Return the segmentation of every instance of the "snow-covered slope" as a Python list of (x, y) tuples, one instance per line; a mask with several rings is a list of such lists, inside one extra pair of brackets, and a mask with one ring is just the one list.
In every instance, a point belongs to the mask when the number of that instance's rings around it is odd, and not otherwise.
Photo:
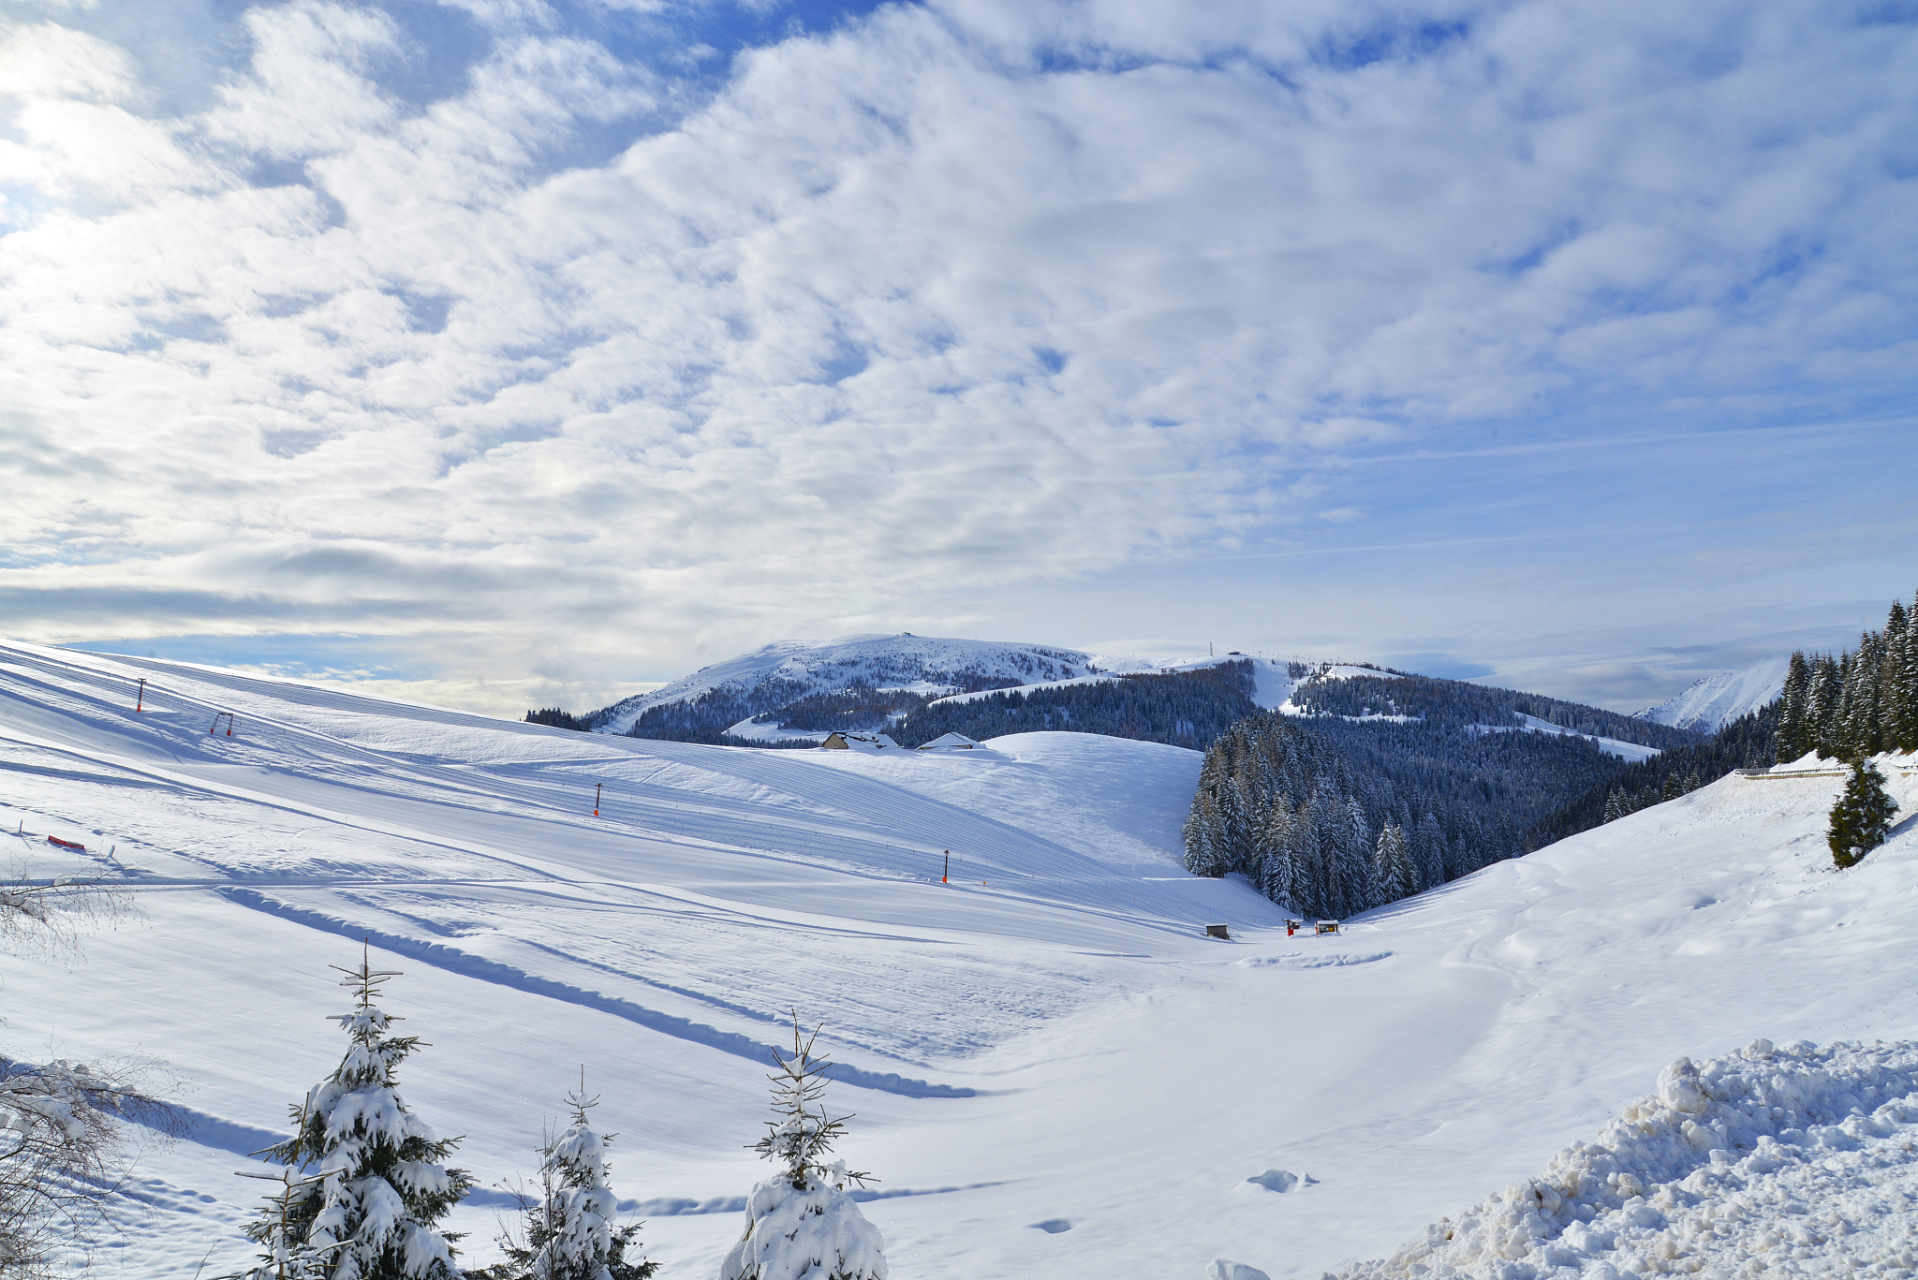
[(651, 693), (628, 699), (597, 713), (594, 727), (608, 733), (626, 733), (649, 708), (684, 702), (715, 691), (747, 696), (763, 689), (774, 689), (779, 703), (856, 684), (926, 693), (941, 693), (972, 679), (1028, 683), (1090, 675), (1088, 653), (1045, 645), (912, 636), (914, 635), (852, 635), (821, 643), (788, 639), (704, 668)]
[(1782, 690), (1789, 663), (1787, 658), (1779, 657), (1739, 670), (1722, 672), (1702, 678), (1671, 699), (1636, 713), (1636, 718), (1704, 733), (1713, 733), (1726, 724), (1763, 707), (1778, 697)]
[[(747, 1145), (764, 1129), (766, 1051), (794, 1007), (847, 1069), (828, 1103), (856, 1115), (841, 1153), (883, 1179), (866, 1205), (897, 1276), (1201, 1277), (1219, 1257), (1299, 1278), (1386, 1253), (1591, 1136), (1679, 1055), (1705, 1061), (1750, 1043), (1918, 1038), (1918, 995), (1897, 958), (1918, 943), (1918, 778), (1887, 764), (1906, 821), (1857, 869), (1833, 872), (1822, 834), (1838, 777), (1732, 778), (1351, 922), (1340, 936), (1287, 938), (1274, 907), (1235, 881), (1195, 881), (1176, 867), (1177, 833), (1200, 757), (1174, 748), (1084, 735), (1021, 735), (961, 753), (756, 752), (569, 733), (163, 663), (0, 645), (0, 825), (13, 860), (42, 876), (102, 868), (130, 886), (144, 919), (91, 937), (83, 964), (4, 954), (5, 1043), (36, 1054), (157, 1054), (190, 1085), (193, 1137), (146, 1155), (114, 1268), (157, 1280), (228, 1271), (248, 1254), (237, 1233), (257, 1186), (231, 1174), (285, 1125), (286, 1106), (336, 1064), (345, 1042), (323, 1017), (341, 1004), (326, 965), (357, 960), (362, 937), (396, 978), (387, 1005), (430, 1044), (407, 1064), (407, 1099), (460, 1148), (481, 1189), (454, 1221), (483, 1261), (503, 1194), (584, 1063), (614, 1148), (614, 1186), (647, 1221), (641, 1237), (665, 1279), (711, 1275), (737, 1233), (740, 1198), (762, 1174)], [(134, 716), (132, 677), (153, 676), (151, 711)], [(236, 713), (234, 738), (205, 732), (219, 709)], [(48, 847), (48, 834), (87, 844), (84, 856)], [(1200, 936), (1213, 921), (1230, 925), (1230, 944)]]
[(1531, 715), (1518, 713), (1519, 724), (1515, 726), (1498, 726), (1476, 725), (1470, 727), (1479, 733), (1524, 732), (1537, 732), (1560, 736), (1584, 737), (1601, 751), (1627, 761), (1638, 762), (1660, 755), (1660, 749), (1603, 736), (1585, 735)]

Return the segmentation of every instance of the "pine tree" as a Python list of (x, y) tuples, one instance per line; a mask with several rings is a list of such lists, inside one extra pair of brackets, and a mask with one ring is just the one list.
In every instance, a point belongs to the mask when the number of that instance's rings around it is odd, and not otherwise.
[(1906, 613), (1906, 636), (1899, 682), (1899, 749), (1906, 751), (1918, 750), (1918, 597), (1914, 597), (1913, 606)]
[(1794, 651), (1789, 661), (1787, 674), (1781, 694), (1780, 720), (1776, 736), (1775, 763), (1785, 763), (1800, 758), (1813, 747), (1809, 730), (1811, 669), (1803, 651)]
[(721, 1280), (886, 1280), (883, 1238), (846, 1192), (848, 1183), (862, 1184), (872, 1175), (847, 1171), (843, 1161), (826, 1161), (849, 1116), (831, 1120), (821, 1104), (826, 1060), (812, 1056), (813, 1036), (803, 1040), (795, 1012), (793, 1055), (773, 1054), (778, 1070), (772, 1074), (774, 1120), (767, 1122), (769, 1132), (752, 1147), (782, 1170), (754, 1187), (747, 1202), (745, 1231), (721, 1264)]
[(267, 1150), (267, 1158), (288, 1168), (282, 1192), (246, 1233), (268, 1249), (257, 1275), (332, 1280), (457, 1280), (452, 1237), (432, 1228), (474, 1185), (468, 1173), (442, 1165), (459, 1139), (441, 1139), (406, 1106), (397, 1089), (397, 1066), (421, 1044), (417, 1037), (388, 1035), (393, 1018), (375, 1005), (381, 986), (397, 973), (371, 970), (369, 951), (356, 971), (333, 966), (346, 976), (340, 985), (356, 990), (357, 1008), (336, 1018), (353, 1042), (337, 1070), (292, 1111), (298, 1129), (292, 1138)]
[(1879, 686), (1879, 714), (1878, 733), (1882, 751), (1902, 750), (1905, 714), (1903, 679), (1906, 663), (1906, 649), (1908, 637), (1908, 620), (1902, 603), (1893, 601), (1883, 638), (1883, 648)]
[(1899, 807), (1885, 790), (1885, 779), (1870, 760), (1859, 756), (1852, 761), (1850, 775), (1843, 791), (1831, 810), (1828, 840), (1835, 864), (1842, 869), (1855, 865), (1863, 856), (1888, 838), (1892, 817)]
[(1419, 819), (1412, 843), (1415, 864), (1418, 868), (1421, 890), (1437, 886), (1445, 881), (1444, 860), (1445, 840), (1443, 832), (1435, 816), (1429, 811)]
[(1265, 851), (1258, 882), (1261, 892), (1275, 903), (1289, 904), (1297, 910), (1297, 895), (1295, 887), (1299, 857), (1299, 819), (1282, 795), (1274, 795), (1265, 823), (1263, 839)]
[(1839, 663), (1828, 655), (1822, 655), (1813, 660), (1807, 703), (1807, 726), (1808, 750), (1816, 750), (1822, 756), (1838, 755), (1832, 744), (1832, 731), (1842, 687), (1841, 669)]
[(1403, 828), (1395, 824), (1389, 824), (1382, 828), (1374, 853), (1374, 901), (1379, 905), (1409, 897), (1418, 892), (1417, 873), (1410, 856)]
[(616, 1135), (600, 1135), (592, 1129), (587, 1113), (599, 1100), (585, 1095), (583, 1067), (580, 1089), (564, 1099), (572, 1114), (571, 1126), (555, 1136), (550, 1134), (540, 1149), (541, 1201), (527, 1206), (524, 1241), (504, 1235), (499, 1241), (509, 1263), (486, 1274), (489, 1280), (646, 1280), (657, 1268), (657, 1262), (627, 1260), (626, 1251), (637, 1246), (637, 1225), (616, 1227), (617, 1201), (609, 1185), (606, 1149)]
[(1184, 827), (1184, 866), (1195, 876), (1216, 878), (1224, 876), (1228, 867), (1220, 849), (1223, 842), (1216, 806), (1210, 793), (1201, 789), (1195, 798), (1194, 807)]

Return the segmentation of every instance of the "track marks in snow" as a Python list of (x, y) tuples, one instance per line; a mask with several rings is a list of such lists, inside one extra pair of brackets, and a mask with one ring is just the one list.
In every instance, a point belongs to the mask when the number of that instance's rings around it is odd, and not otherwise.
[[(267, 897), (255, 890), (235, 887), (217, 890), (228, 901), (319, 930), (380, 945), (382, 949), (457, 974), (618, 1017), (651, 1030), (762, 1064), (772, 1061), (773, 1045), (646, 1007), (632, 1001), (534, 975), (522, 969), (440, 944), (373, 929)], [(916, 1098), (963, 1098), (977, 1095), (970, 1087), (945, 1085), (888, 1073), (870, 1071), (835, 1062), (825, 1072), (833, 1079), (853, 1086)]]

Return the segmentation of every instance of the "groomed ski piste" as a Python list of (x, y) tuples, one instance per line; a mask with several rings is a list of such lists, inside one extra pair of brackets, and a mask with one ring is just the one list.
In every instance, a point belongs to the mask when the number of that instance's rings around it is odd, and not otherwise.
[(1918, 937), (1918, 781), (1886, 762), (1900, 812), (1892, 841), (1841, 874), (1824, 846), (1826, 812), (1843, 781), (1825, 771), (1720, 783), (1344, 924), (1339, 935), (1287, 937), (1279, 910), (1236, 881), (1196, 881), (1177, 866), (1178, 835), (1201, 757), (1175, 748), (1081, 735), (1021, 734), (958, 753), (763, 752), (577, 734), (198, 667), (0, 644), (0, 819), (13, 868), (37, 877), (104, 871), (130, 887), (140, 915), (87, 937), (81, 959), (0, 953), (4, 1045), (24, 1057), (159, 1057), (183, 1085), (192, 1133), (142, 1147), (121, 1234), (95, 1256), (96, 1275), (187, 1278), (238, 1269), (261, 1184), (234, 1175), (287, 1128), (286, 1108), (339, 1062), (337, 965), (357, 962), (363, 938), (395, 978), (384, 1005), (427, 1042), (402, 1078), (407, 1101), (442, 1134), (465, 1134), (457, 1160), (481, 1185), (452, 1221), (468, 1261), (488, 1261), (506, 1194), (583, 1066), (613, 1146), (614, 1188), (646, 1222), (640, 1237), (665, 1278), (714, 1276), (763, 1167), (748, 1149), (766, 1119), (766, 1054), (795, 1008), (843, 1069), (828, 1104), (855, 1115), (840, 1154), (880, 1177), (866, 1203), (896, 1278), (1378, 1275), (1909, 1274), (1913, 1260), (1918, 1000), (1909, 960)]

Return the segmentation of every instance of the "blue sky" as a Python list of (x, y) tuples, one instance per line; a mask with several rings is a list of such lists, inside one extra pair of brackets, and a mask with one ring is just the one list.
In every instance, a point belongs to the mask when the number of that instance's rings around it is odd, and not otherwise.
[(482, 710), (592, 705), (776, 638), (894, 630), (1040, 641), (1161, 656), (1224, 648), (1382, 660), (1636, 710), (1705, 673), (1797, 646), (1838, 647), (1918, 584), (1918, 10), (1802, 3), (1221, 3), (1193, 6), (981, 0), (886, 6), (515, 0), (178, 4), (0, 2), (0, 593), (7, 635), (308, 674)]

